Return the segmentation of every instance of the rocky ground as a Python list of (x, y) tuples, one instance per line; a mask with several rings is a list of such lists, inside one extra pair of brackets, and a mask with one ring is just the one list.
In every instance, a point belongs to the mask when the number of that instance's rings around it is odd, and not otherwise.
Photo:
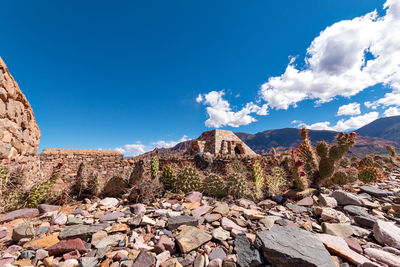
[(297, 202), (278, 197), (257, 203), (244, 199), (233, 201), (220, 201), (206, 197), (195, 191), (184, 196), (172, 195), (150, 205), (137, 204), (131, 205), (114, 198), (90, 200), (63, 207), (47, 205), (41, 205), (36, 209), (17, 210), (0, 216), (0, 237), (1, 253), (0, 266), (111, 266), (115, 267), (186, 266), (202, 267), (209, 266), (316, 266), (320, 267), (349, 266), (400, 266), (400, 172), (395, 172), (382, 183), (365, 186), (355, 184), (345, 188), (333, 190), (323, 189), (320, 195), (307, 196)]

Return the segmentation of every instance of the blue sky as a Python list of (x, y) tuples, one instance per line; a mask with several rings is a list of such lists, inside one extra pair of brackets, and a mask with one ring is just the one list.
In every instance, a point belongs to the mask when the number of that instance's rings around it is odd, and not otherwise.
[(181, 140), (197, 137), (202, 132), (216, 127), (251, 133), (275, 128), (307, 126), (317, 129), (349, 130), (379, 117), (400, 114), (400, 36), (400, 0), (379, 1), (369, 0), (333, 1), (329, 0), (285, 1), (182, 1), (81, 1), (77, 3), (57, 1), (8, 1), (2, 3), (2, 33), (0, 39), (0, 54), (33, 107), (42, 134), (41, 149), (49, 147), (98, 149), (118, 149), (130, 156), (159, 146), (170, 146)]

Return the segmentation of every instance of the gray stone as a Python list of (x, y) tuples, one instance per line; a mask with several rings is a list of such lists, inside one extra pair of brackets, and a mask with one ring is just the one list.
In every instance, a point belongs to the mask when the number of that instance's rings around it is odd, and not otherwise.
[(83, 267), (95, 267), (97, 265), (98, 261), (99, 260), (95, 257), (82, 257), (81, 259), (80, 257), (81, 265)]
[(29, 209), (23, 209), (17, 210), (7, 213), (1, 217), (0, 218), (0, 224), (14, 220), (20, 218), (30, 218), (35, 217), (39, 215), (39, 210), (37, 209), (33, 209), (27, 208)]
[(224, 260), (225, 256), (226, 258), (226, 253), (222, 248), (218, 248), (214, 250), (210, 253), (209, 258), (210, 260), (219, 259)]
[(192, 216), (182, 215), (183, 216), (178, 216), (169, 218), (168, 221), (168, 229), (172, 231), (173, 230), (177, 229), (179, 226), (184, 225), (193, 226), (197, 226), (199, 221), (198, 218), (196, 218)]
[(373, 227), (376, 221), (377, 220), (373, 217), (368, 215), (369, 216), (355, 216), (354, 219), (355, 222), (362, 227), (366, 227), (371, 228)]
[(343, 238), (350, 237), (353, 233), (354, 232), (353, 227), (349, 224), (343, 224), (325, 223), (326, 222), (322, 223), (322, 228), (325, 233), (336, 236), (343, 237)]
[(230, 232), (223, 229), (224, 228), (219, 227), (212, 230), (212, 234), (213, 238), (217, 240), (224, 241), (230, 238)]
[(214, 213), (210, 214), (206, 214), (204, 217), (206, 222), (211, 223), (215, 221), (218, 221), (221, 217), (221, 215), (217, 213)]
[(360, 187), (361, 190), (373, 196), (380, 198), (384, 198), (389, 197), (387, 196), (391, 193), (385, 190), (381, 190), (373, 186), (369, 185), (365, 185)]
[(111, 212), (113, 213), (106, 214), (100, 217), (99, 220), (101, 222), (113, 221), (117, 221), (120, 218), (125, 216), (125, 214), (121, 212)]
[(395, 248), (400, 249), (400, 228), (389, 222), (385, 222), (381, 220), (377, 220), (373, 228), (373, 233), (375, 238), (379, 243), (390, 246)]
[(275, 266), (321, 267), (336, 267), (330, 255), (322, 243), (307, 232), (298, 228), (292, 227), (273, 226), (270, 231), (262, 231), (257, 233), (255, 241), (255, 246), (263, 255), (268, 262)]
[(193, 262), (193, 267), (204, 267), (205, 265), (205, 258), (204, 256), (200, 254), (201, 255), (198, 255), (195, 259), (194, 264)]
[(57, 211), (60, 209), (60, 206), (55, 205), (41, 204), (37, 206), (38, 211), (39, 209), (40, 214), (43, 214), (48, 212)]
[(176, 238), (176, 240), (178, 244), (180, 249), (182, 253), (187, 253), (199, 247), (205, 243), (211, 240), (212, 236), (207, 233), (204, 231), (192, 226), (183, 226), (182, 230)]
[(369, 215), (366, 209), (362, 207), (353, 205), (347, 205), (342, 209), (348, 213), (354, 216), (369, 216)]
[(353, 194), (342, 190), (337, 190), (332, 193), (332, 197), (336, 199), (337, 203), (340, 205), (350, 205), (363, 206), (363, 202), (360, 198)]
[(60, 240), (61, 239), (80, 238), (85, 239), (97, 232), (103, 230), (109, 226), (108, 224), (99, 224), (97, 225), (77, 225), (67, 226), (62, 229), (59, 235)]
[(213, 211), (214, 213), (218, 213), (222, 215), (223, 216), (228, 214), (230, 209), (229, 208), (228, 204), (224, 202), (218, 202), (216, 205), (216, 206)]
[(255, 266), (262, 265), (263, 261), (259, 252), (259, 251), (252, 246), (251, 245), (245, 233), (239, 233), (236, 237), (234, 243), (234, 250), (237, 255), (237, 263), (240, 267)]
[(151, 254), (145, 251), (141, 251), (135, 260), (132, 266), (133, 267), (150, 267), (155, 265), (156, 263), (156, 257), (155, 257)]
[(26, 223), (22, 223), (13, 229), (12, 238), (12, 240), (17, 242), (24, 238), (31, 238), (35, 235), (35, 231), (33, 226), (31, 225), (33, 224)]

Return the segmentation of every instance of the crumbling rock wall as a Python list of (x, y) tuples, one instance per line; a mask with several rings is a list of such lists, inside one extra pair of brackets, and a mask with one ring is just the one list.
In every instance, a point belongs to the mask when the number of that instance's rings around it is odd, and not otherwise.
[(5, 166), (12, 170), (20, 167), (23, 174), (21, 178), (21, 183), (28, 188), (41, 178), (39, 168), (39, 164), (38, 151), (41, 133), (35, 119), (32, 108), (25, 96), (20, 89), (17, 83), (11, 75), (0, 56), (0, 165)]
[(44, 149), (40, 155), (41, 169), (45, 177), (49, 177), (55, 165), (62, 163), (63, 167), (60, 179), (64, 186), (70, 188), (74, 185), (79, 166), (81, 163), (85, 163), (89, 170), (99, 174), (101, 188), (110, 179), (114, 176), (118, 176), (125, 177), (129, 171), (129, 162), (124, 158), (123, 154), (117, 151), (105, 150), (93, 150), (71, 149), (58, 149), (50, 148), (48, 149)]

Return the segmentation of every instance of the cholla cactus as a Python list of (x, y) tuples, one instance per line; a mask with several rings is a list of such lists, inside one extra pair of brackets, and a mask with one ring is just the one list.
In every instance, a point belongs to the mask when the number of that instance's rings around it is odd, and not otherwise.
[(347, 181), (348, 176), (347, 178), (347, 173), (344, 171), (339, 171), (335, 172), (332, 178), (333, 183), (337, 184), (341, 184), (342, 185), (346, 184), (348, 180)]
[(40, 183), (32, 187), (31, 191), (29, 192), (29, 196), (27, 202), (28, 206), (31, 207), (36, 207), (36, 206), (44, 201), (46, 197), (50, 192), (53, 186), (57, 181), (59, 179), (60, 173), (60, 168), (56, 168), (50, 177), (44, 180)]
[(26, 193), (24, 192), (19, 188), (14, 188), (10, 190), (4, 199), (3, 203), (4, 208), (6, 211), (10, 211), (20, 209), (24, 207), (26, 199)]
[(175, 188), (176, 184), (176, 180), (175, 169), (173, 165), (168, 165), (164, 167), (162, 174), (160, 178), (160, 182), (164, 184), (165, 189), (170, 190), (176, 189)]
[(389, 146), (386, 146), (387, 151), (390, 153), (391, 157), (396, 158), (397, 156), (397, 154), (393, 146), (387, 145)]
[(365, 156), (363, 159), (361, 159), (359, 163), (359, 167), (370, 166), (374, 166), (375, 164), (374, 158), (370, 155)]
[(88, 185), (88, 170), (87, 165), (83, 162), (81, 162), (78, 168), (76, 179), (75, 188), (76, 193), (78, 197), (85, 191)]
[(151, 177), (153, 180), (157, 178), (158, 177), (159, 165), (159, 160), (157, 156), (154, 156), (151, 161)]
[(97, 172), (94, 176), (94, 178), (91, 182), (89, 186), (90, 190), (90, 193), (95, 196), (99, 195), (101, 190), (100, 189), (100, 178), (98, 173)]
[(300, 136), (302, 137), (303, 141), (297, 148), (297, 150), (299, 154), (300, 159), (305, 163), (304, 166), (305, 169), (309, 175), (314, 172), (317, 167), (317, 157), (308, 135), (308, 131), (304, 126), (300, 131)]
[(263, 171), (261, 165), (259, 161), (255, 161), (252, 167), (252, 172), (254, 184), (257, 189), (262, 189), (264, 186), (264, 176)]
[(176, 188), (186, 193), (186, 192), (195, 191), (201, 191), (202, 184), (201, 179), (199, 172), (195, 169), (191, 167), (185, 167), (179, 171), (177, 178), (176, 187)]
[(383, 177), (383, 176), (382, 172), (378, 168), (371, 166), (366, 166), (362, 168), (361, 168), (358, 174), (358, 179), (363, 182), (366, 183), (374, 182)]
[(10, 176), (9, 171), (4, 168), (0, 167), (0, 181), (1, 179), (0, 184), (1, 182), (0, 186), (0, 190), (1, 190), (5, 187), (9, 180)]
[(330, 147), (326, 142), (322, 141), (317, 144), (316, 150), (318, 155), (320, 159), (318, 169), (318, 173), (317, 177), (316, 184), (319, 185), (326, 183), (328, 179), (332, 177), (335, 170), (335, 166), (340, 160), (349, 150), (352, 145), (354, 145), (357, 135), (354, 133), (339, 133), (336, 138), (337, 144)]
[(232, 173), (229, 177), (228, 183), (227, 184), (228, 194), (236, 198), (244, 197), (246, 195), (247, 183), (246, 179), (239, 173)]
[(285, 169), (288, 174), (288, 176), (292, 178), (294, 183), (294, 187), (297, 189), (302, 190), (306, 189), (309, 185), (309, 181), (307, 177), (307, 175), (303, 168), (304, 164), (304, 163), (299, 157), (297, 153), (297, 151), (291, 151), (291, 154), (285, 159), (284, 164)]
[(275, 195), (279, 193), (280, 193), (281, 189), (286, 185), (287, 180), (285, 171), (280, 167), (275, 167), (271, 170), (271, 174), (267, 176), (266, 182), (265, 182), (269, 192), (271, 195)]
[(203, 184), (203, 192), (209, 196), (216, 197), (225, 197), (227, 194), (227, 189), (225, 183), (225, 181), (218, 175), (214, 174), (210, 174), (204, 179)]
[(354, 167), (349, 167), (351, 168), (347, 168), (346, 171), (347, 177), (347, 181), (351, 183), (356, 181), (358, 178), (358, 169)]

